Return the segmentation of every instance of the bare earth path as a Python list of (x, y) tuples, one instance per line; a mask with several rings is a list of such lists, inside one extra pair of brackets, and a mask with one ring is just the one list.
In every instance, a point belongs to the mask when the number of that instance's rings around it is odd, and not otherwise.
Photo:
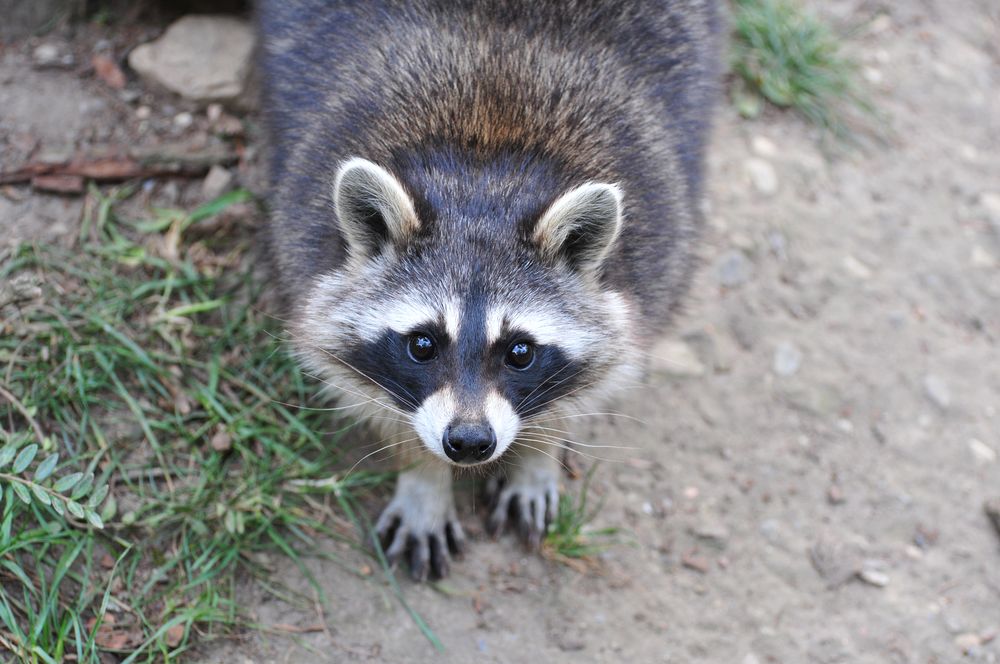
[[(600, 572), (587, 574), (524, 554), (509, 537), (494, 545), (479, 533), (446, 585), (449, 593), (403, 582), (404, 594), (444, 643), (445, 653), (436, 653), (386, 587), (326, 561), (309, 563), (330, 601), (324, 615), (328, 629), (291, 638), (257, 635), (204, 648), (200, 660), (224, 662), (386, 661), (505, 662), (935, 663), (1000, 661), (1000, 541), (984, 515), (983, 502), (1000, 494), (1000, 12), (994, 0), (810, 3), (835, 21), (867, 22), (853, 43), (894, 132), (887, 145), (826, 159), (812, 130), (786, 114), (748, 123), (722, 109), (710, 157), (711, 181), (705, 263), (688, 311), (669, 336), (693, 351), (694, 359), (673, 343), (656, 351), (682, 363), (659, 361), (647, 383), (613, 408), (633, 418), (596, 418), (581, 440), (637, 447), (598, 469), (594, 489), (606, 500), (595, 525), (620, 525), (631, 541), (604, 554)], [(242, 601), (263, 624), (316, 625), (317, 617), (248, 588)], [(272, 559), (280, 580), (311, 595), (309, 584), (292, 565)], [(464, 522), (481, 534), (468, 492)], [(11, 228), (0, 203), (0, 231)], [(359, 570), (365, 560), (340, 551)]]

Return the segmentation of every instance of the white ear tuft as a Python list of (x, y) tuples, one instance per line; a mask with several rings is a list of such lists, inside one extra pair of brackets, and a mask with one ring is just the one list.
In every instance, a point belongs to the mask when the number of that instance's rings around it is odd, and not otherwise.
[(400, 182), (388, 171), (370, 161), (360, 158), (350, 158), (340, 166), (334, 183), (333, 196), (335, 210), (340, 230), (347, 243), (351, 256), (365, 258), (377, 255), (389, 245), (400, 246), (420, 230), (420, 224), (411, 199)]
[(571, 190), (559, 197), (542, 216), (535, 228), (533, 239), (543, 256), (550, 258), (561, 258), (582, 272), (595, 272), (599, 270), (619, 235), (623, 222), (622, 192), (618, 184), (588, 183)]

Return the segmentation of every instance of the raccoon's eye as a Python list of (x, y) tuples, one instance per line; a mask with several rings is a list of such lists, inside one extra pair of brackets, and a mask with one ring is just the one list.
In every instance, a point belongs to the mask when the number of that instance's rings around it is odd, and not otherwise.
[(505, 358), (506, 363), (509, 367), (520, 370), (526, 369), (533, 363), (534, 357), (534, 346), (529, 342), (523, 340), (512, 343), (507, 352)]
[(410, 335), (408, 339), (408, 352), (410, 356), (415, 362), (422, 363), (428, 362), (436, 356), (436, 345), (434, 339), (428, 334), (419, 332)]

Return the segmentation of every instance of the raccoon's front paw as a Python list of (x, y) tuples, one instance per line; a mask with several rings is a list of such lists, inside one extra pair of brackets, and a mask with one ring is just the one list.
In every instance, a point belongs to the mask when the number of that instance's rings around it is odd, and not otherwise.
[(405, 472), (400, 475), (394, 497), (383, 511), (376, 524), (376, 531), (390, 565), (405, 559), (414, 580), (423, 581), (429, 577), (436, 579), (444, 578), (449, 573), (451, 557), (461, 555), (465, 539), (453, 502), (450, 483), (450, 469), (445, 467), (446, 476), (438, 472), (428, 472), (424, 469)]
[(498, 536), (511, 521), (516, 528), (528, 549), (537, 550), (546, 534), (549, 525), (555, 518), (558, 508), (559, 491), (558, 487), (559, 467), (554, 461), (542, 455), (525, 455), (518, 465), (511, 465), (508, 470), (508, 477), (492, 477), (488, 489), (493, 498), (492, 508), (487, 521), (487, 530), (494, 537)]

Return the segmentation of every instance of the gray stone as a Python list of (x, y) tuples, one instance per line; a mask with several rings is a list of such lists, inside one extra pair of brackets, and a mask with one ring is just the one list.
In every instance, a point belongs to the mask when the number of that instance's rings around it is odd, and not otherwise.
[(206, 200), (211, 200), (216, 198), (227, 191), (230, 187), (234, 179), (232, 173), (227, 169), (219, 165), (213, 165), (206, 176), (202, 183), (202, 197)]
[(758, 155), (762, 157), (769, 158), (773, 157), (777, 155), (778, 149), (774, 142), (762, 135), (756, 135), (751, 140), (751, 146), (753, 151)]
[(693, 526), (690, 530), (691, 534), (700, 540), (720, 549), (724, 549), (726, 546), (730, 537), (729, 532), (722, 522), (704, 522)]
[(778, 189), (778, 179), (776, 171), (771, 163), (763, 159), (754, 157), (747, 159), (744, 165), (746, 173), (751, 183), (756, 191), (765, 196), (770, 196), (776, 193)]
[(786, 341), (782, 341), (778, 345), (775, 350), (773, 361), (773, 369), (776, 374), (780, 376), (791, 376), (798, 372), (802, 362), (803, 356), (802, 352), (798, 347), (791, 343)]
[(34, 63), (38, 66), (50, 66), (58, 63), (60, 59), (60, 50), (55, 44), (49, 43), (43, 43), (36, 47), (33, 51), (32, 55)]
[(766, 519), (759, 524), (758, 529), (761, 535), (771, 544), (780, 548), (785, 548), (785, 537), (784, 528), (781, 522), (776, 519)]
[(198, 103), (220, 102), (245, 107), (249, 102), (254, 32), (249, 22), (231, 16), (192, 15), (183, 17), (172, 24), (159, 39), (135, 48), (128, 56), (129, 65), (145, 79)]
[(970, 451), (977, 463), (984, 464), (991, 464), (995, 462), (998, 456), (996, 451), (984, 442), (975, 438), (971, 438), (968, 442)]
[(862, 261), (851, 255), (847, 255), (843, 259), (842, 263), (846, 272), (853, 277), (860, 280), (869, 280), (872, 276), (872, 270)]
[(809, 552), (810, 561), (813, 567), (826, 583), (829, 588), (834, 588), (842, 585), (853, 578), (859, 572), (860, 564), (854, 551), (841, 540), (824, 536), (811, 546)]
[(883, 587), (887, 586), (890, 580), (887, 574), (880, 570), (866, 567), (858, 573), (858, 577), (867, 584), (878, 587)]
[(949, 388), (942, 378), (933, 374), (929, 374), (925, 376), (923, 383), (926, 395), (932, 402), (942, 410), (947, 410), (951, 405), (951, 394)]
[(715, 271), (718, 282), (726, 288), (734, 288), (746, 283), (753, 275), (753, 264), (741, 250), (730, 250), (723, 254), (717, 261)]

